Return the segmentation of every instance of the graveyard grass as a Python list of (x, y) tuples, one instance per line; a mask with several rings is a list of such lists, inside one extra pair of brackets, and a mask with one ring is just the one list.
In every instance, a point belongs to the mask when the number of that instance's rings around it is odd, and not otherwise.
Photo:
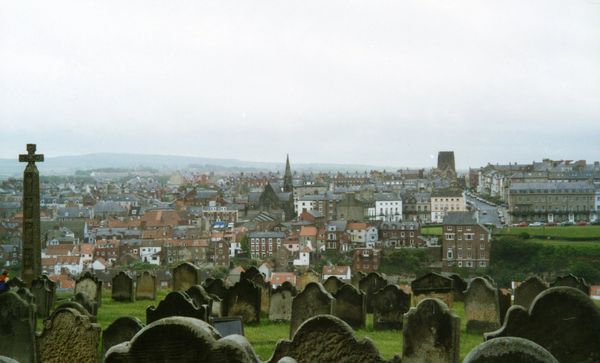
[[(289, 323), (275, 323), (269, 322), (267, 316), (262, 315), (260, 325), (244, 325), (244, 331), (246, 337), (262, 360), (266, 360), (270, 358), (278, 341), (289, 338)], [(152, 305), (156, 306), (160, 300), (164, 299), (169, 291), (165, 290), (158, 290), (156, 301), (144, 300), (132, 302), (119, 302), (111, 300), (110, 290), (103, 291), (102, 305), (99, 309), (98, 316), (98, 323), (104, 330), (115, 320), (119, 317), (127, 315), (136, 317), (145, 323), (145, 316), (146, 308)], [(402, 331), (373, 331), (372, 313), (367, 316), (367, 328), (356, 331), (358, 338), (368, 337), (379, 350), (382, 357), (388, 359), (402, 354)], [(466, 334), (466, 322), (464, 318), (464, 308), (462, 302), (455, 302), (453, 310), (461, 319), (461, 344), (460, 355), (462, 360), (467, 353), (483, 341), (482, 335)], [(59, 298), (70, 298), (70, 293), (59, 293)]]

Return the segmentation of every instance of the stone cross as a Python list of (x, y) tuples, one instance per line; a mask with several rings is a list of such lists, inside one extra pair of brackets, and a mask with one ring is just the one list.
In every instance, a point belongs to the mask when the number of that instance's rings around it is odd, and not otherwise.
[(19, 155), (19, 161), (28, 163), (25, 169), (24, 174), (23, 206), (22, 257), (22, 278), (29, 287), (33, 279), (37, 277), (41, 274), (41, 247), (40, 224), (40, 199), (39, 172), (34, 162), (44, 162), (44, 155), (40, 154), (35, 154), (36, 148), (36, 144), (27, 144), (27, 150), (28, 154), (23, 154)]

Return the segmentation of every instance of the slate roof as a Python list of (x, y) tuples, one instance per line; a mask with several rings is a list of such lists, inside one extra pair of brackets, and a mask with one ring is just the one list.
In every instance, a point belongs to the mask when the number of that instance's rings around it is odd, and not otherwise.
[(443, 225), (469, 225), (478, 224), (478, 223), (473, 212), (448, 212), (443, 219)]
[(510, 187), (510, 191), (541, 190), (560, 191), (569, 190), (586, 191), (593, 192), (594, 188), (592, 184), (585, 182), (535, 182), (531, 183), (513, 183)]

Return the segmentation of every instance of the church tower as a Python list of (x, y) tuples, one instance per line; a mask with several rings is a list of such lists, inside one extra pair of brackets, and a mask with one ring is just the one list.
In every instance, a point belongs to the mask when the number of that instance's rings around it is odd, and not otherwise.
[(289, 159), (289, 155), (287, 155), (286, 158), (286, 165), (283, 183), (283, 192), (293, 192), (293, 187), (292, 176)]

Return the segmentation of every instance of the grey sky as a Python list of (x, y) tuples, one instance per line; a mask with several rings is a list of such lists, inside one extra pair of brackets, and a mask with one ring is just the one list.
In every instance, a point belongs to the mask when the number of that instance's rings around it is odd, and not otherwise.
[(0, 158), (16, 158), (26, 142), (38, 142), (38, 150), (49, 156), (105, 152), (133, 152), (233, 158), (258, 161), (281, 161), (288, 151), (295, 162), (365, 163), (378, 165), (431, 166), (438, 150), (455, 150), (458, 167), (478, 166), (489, 162), (532, 161), (543, 157), (600, 160), (600, 0), (429, 1), (423, 0), (366, 1), (246, 1), (0, 1)]

